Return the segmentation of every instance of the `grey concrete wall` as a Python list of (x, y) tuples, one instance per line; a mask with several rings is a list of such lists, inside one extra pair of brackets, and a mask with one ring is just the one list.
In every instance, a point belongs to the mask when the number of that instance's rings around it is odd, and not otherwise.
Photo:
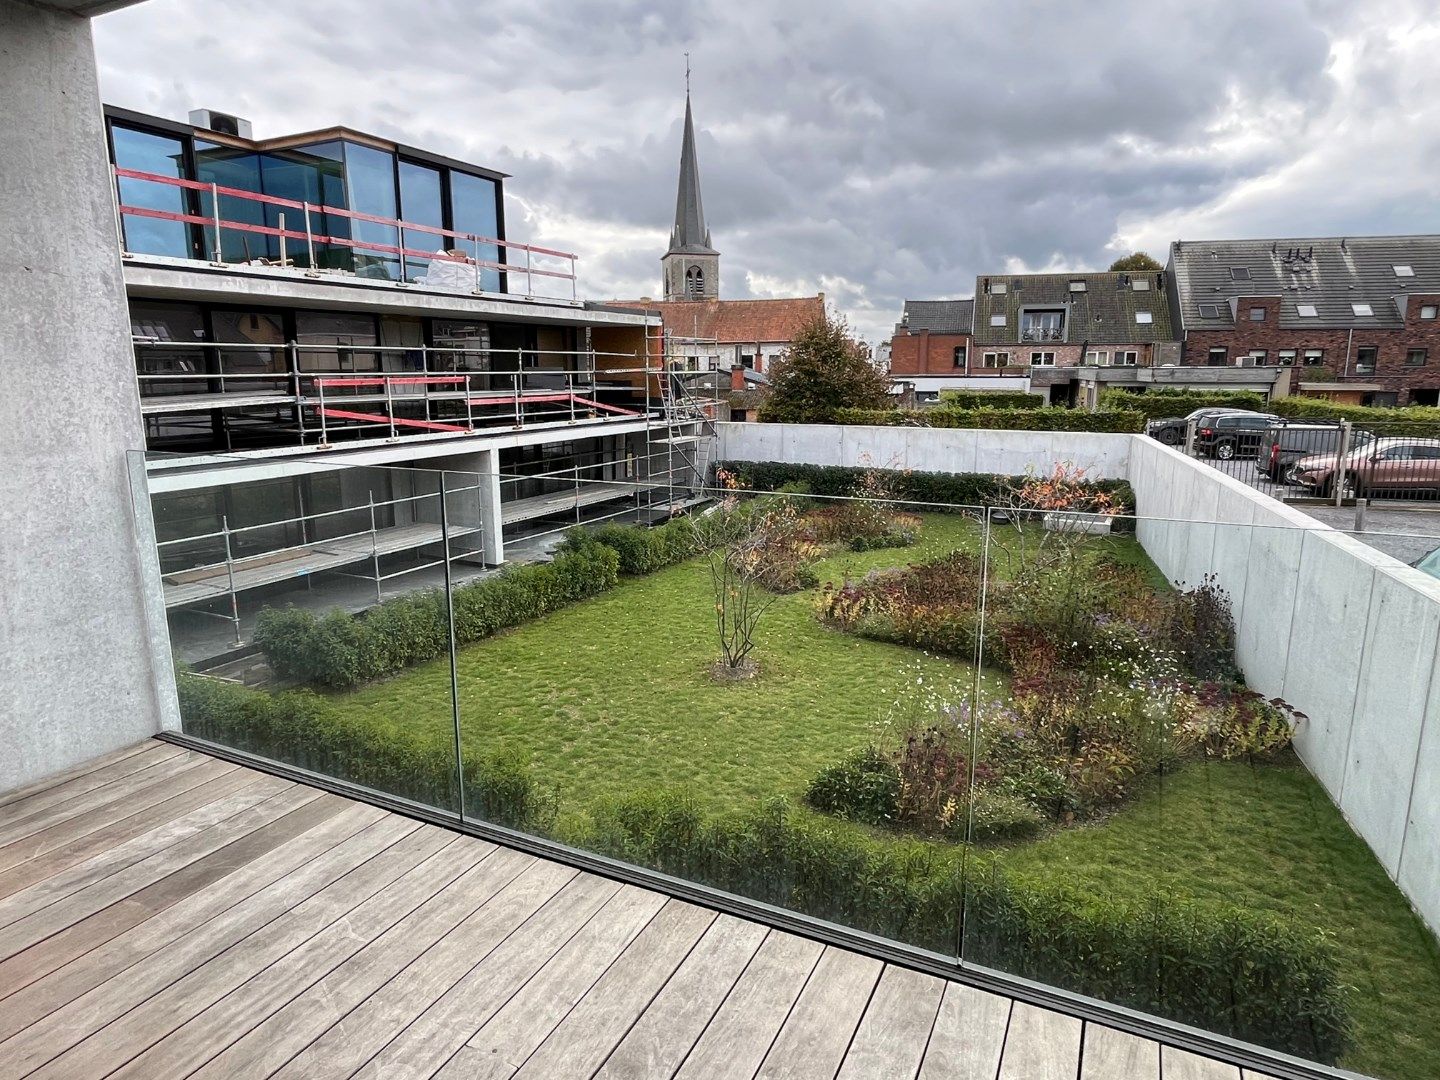
[(1130, 456), (1130, 480), (1137, 496), (1138, 536), (1159, 567), (1173, 580), (1193, 585), (1210, 572), (1231, 596), (1237, 625), (1237, 653), (1248, 684), (1264, 695), (1281, 697), (1308, 716), (1295, 742), (1303, 760), (1431, 928), (1440, 933), (1440, 681), (1433, 678), (1440, 641), (1440, 582), (1209, 467), (1144, 437), (1135, 437)]
[(1058, 461), (1085, 468), (1091, 479), (1125, 479), (1133, 436), (1113, 434), (973, 430), (879, 426), (788, 425), (726, 422), (718, 424), (718, 460), (787, 461), (826, 465), (861, 466), (941, 472), (973, 472), (1020, 475), (1030, 466), (1046, 472)]
[(27, 783), (151, 735), (176, 717), (166, 628), (147, 617), (147, 596), (159, 595), (158, 572), (147, 519), (138, 521), (131, 499), (126, 453), (143, 445), (89, 21), (0, 0), (0, 358), (5, 416), (0, 435), (0, 792)]

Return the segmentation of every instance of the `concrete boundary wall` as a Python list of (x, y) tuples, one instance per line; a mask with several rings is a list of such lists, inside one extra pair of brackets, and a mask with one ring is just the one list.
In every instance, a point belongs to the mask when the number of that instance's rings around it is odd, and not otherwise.
[(1433, 931), (1440, 932), (1440, 679), (1433, 677), (1440, 645), (1440, 582), (1194, 459), (1144, 436), (913, 428), (722, 423), (719, 427), (718, 459), (898, 468), (938, 472), (1023, 473), (1028, 466), (1046, 472), (1061, 460), (1085, 467), (1095, 479), (1128, 479), (1137, 493), (1137, 536), (1158, 567), (1173, 581), (1194, 587), (1209, 574), (1230, 595), (1236, 622), (1238, 660), (1250, 686), (1269, 697), (1281, 697), (1309, 717), (1296, 737), (1299, 755)]
[(726, 422), (718, 424), (718, 460), (779, 461), (838, 466), (866, 466), (917, 471), (1021, 475), (1030, 465), (1047, 471), (1055, 462), (1066, 461), (1086, 469), (1090, 479), (1126, 479), (1133, 436), (1122, 434), (1010, 431), (882, 426), (791, 425)]
[(1308, 717), (1295, 742), (1303, 760), (1431, 928), (1440, 933), (1440, 680), (1433, 678), (1440, 641), (1440, 582), (1206, 465), (1142, 436), (1135, 436), (1128, 477), (1136, 492), (1139, 540), (1171, 580), (1195, 586), (1209, 572), (1230, 595), (1236, 620), (1238, 659), (1249, 685), (1263, 694), (1283, 698)]

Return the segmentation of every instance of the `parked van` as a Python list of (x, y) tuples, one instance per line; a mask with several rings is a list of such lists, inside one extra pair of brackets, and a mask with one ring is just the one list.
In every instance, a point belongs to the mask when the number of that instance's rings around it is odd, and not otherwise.
[[(1267, 428), (1262, 437), (1257, 458), (1258, 466), (1272, 481), (1296, 484), (1294, 465), (1302, 458), (1325, 454), (1337, 454), (1340, 448), (1341, 426), (1337, 423), (1318, 422), (1282, 423)], [(1365, 445), (1374, 438), (1369, 432), (1356, 429), (1351, 432), (1351, 448)]]

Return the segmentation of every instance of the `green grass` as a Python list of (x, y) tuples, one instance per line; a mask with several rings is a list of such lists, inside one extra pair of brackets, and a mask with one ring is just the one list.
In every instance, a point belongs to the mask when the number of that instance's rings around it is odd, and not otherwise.
[[(762, 676), (752, 684), (718, 685), (706, 672), (715, 657), (708, 574), (699, 560), (621, 585), (608, 593), (464, 649), (458, 665), (462, 738), (472, 749), (516, 748), (530, 756), (538, 773), (559, 790), (566, 815), (582, 814), (594, 800), (660, 786), (685, 789), (709, 812), (733, 811), (760, 797), (781, 794), (797, 800), (816, 771), (865, 742), (892, 711), (903, 680), (970, 685), (969, 665), (830, 631), (815, 616), (812, 591), (779, 599), (760, 627), (757, 650)], [(1090, 888), (1100, 895), (1185, 894), (1274, 911), (1332, 932), (1355, 992), (1356, 1048), (1343, 1065), (1394, 1080), (1440, 1077), (1440, 952), (1369, 851), (1344, 822), (1316, 781), (1301, 767), (1204, 763), (1153, 783), (1136, 801), (1101, 824), (1057, 832), (1044, 840), (996, 853), (1013, 874)], [(436, 662), (334, 700), (359, 721), (390, 727), (452, 730), (449, 662)], [(930, 515), (912, 549), (835, 554), (820, 566), (822, 582), (979, 546), (976, 525), (963, 517)], [(1158, 587), (1165, 582), (1132, 538), (1113, 538), (1102, 548), (1145, 567)], [(1003, 692), (1003, 681), (988, 675), (990, 690)]]

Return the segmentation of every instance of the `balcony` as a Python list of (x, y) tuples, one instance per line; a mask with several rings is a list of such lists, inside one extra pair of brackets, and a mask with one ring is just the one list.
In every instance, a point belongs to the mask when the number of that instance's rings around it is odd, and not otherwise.
[(1062, 326), (1052, 325), (1027, 325), (1022, 325), (1020, 339), (1024, 342), (1061, 342), (1065, 340), (1065, 334)]
[[(1431, 1076), (1438, 1057), (1427, 1002), (1440, 996), (1432, 929), (1440, 903), (1420, 875), (1434, 822), (1410, 814), (1412, 786), (1431, 782), (1420, 753), (1427, 710), (1408, 673), (1427, 672), (1417, 620), (1440, 627), (1440, 590), (1404, 566), (1382, 566), (1315, 522), (1307, 528), (1262, 497), (1190, 520), (1224, 478), (1138, 436), (852, 428), (721, 425), (719, 508), (690, 519), (669, 506), (648, 531), (620, 512), (590, 532), (557, 515), (547, 561), (493, 576), (445, 532), (491, 512), (460, 485), (411, 491), (443, 526), (429, 542), (443, 574), (435, 589), (375, 598), (359, 616), (320, 593), (306, 603), (258, 590), (241, 660), (181, 676), (178, 709), (188, 746), (316, 782), (535, 857), (614, 875), (630, 884), (593, 898), (595, 944), (523, 960), (574, 990), (554, 1018), (526, 990), (498, 1028), (480, 997), (494, 967), (447, 998), (444, 984), (393, 1022), (418, 1033), (359, 1047), (379, 1070), (416, 1058), (430, 1076), (432, 1039), (466, 1069), (503, 1052), (509, 1068), (554, 1076), (570, 1016), (613, 1007), (630, 977), (599, 981), (610, 965), (649, 970), (631, 943), (670, 941), (652, 921), (694, 904), (774, 926), (752, 962), (781, 1002), (759, 1038), (725, 1043), (750, 1076), (778, 1046), (819, 1039), (827, 1068), (870, 1060), (872, 1032), (891, 1035), (875, 1074), (910, 1073), (961, 1031), (986, 1046), (983, 1075), (1044, 1076), (1039, 1046), (1056, 1055), (1055, 1076), (1096, 1068), (1117, 1038), (1135, 1055), (1115, 1076), (1172, 1075), (1326, 1077), (1336, 1064), (1394, 1080)], [(625, 1062), (625, 1038), (665, 997), (694, 943), (682, 941), (603, 1048)], [(229, 1024), (229, 1006), (153, 1034), (159, 1063)], [(1314, 637), (1335, 594), (1377, 596), (1350, 606), (1360, 621)], [(337, 1054), (369, 1027), (331, 1025), (305, 1041)], [(827, 467), (885, 461), (850, 498)], [(684, 1060), (713, 1063), (705, 1026), (678, 1036)], [(1343, 781), (1372, 756), (1394, 775), (1380, 789)], [(756, 999), (719, 977), (708, 1016)], [(969, 476), (912, 473), (911, 462), (967, 461)], [(260, 1005), (248, 1054), (291, 1018), (274, 1023)], [(578, 493), (627, 482), (578, 474), (562, 482)], [(510, 1021), (539, 1009), (525, 1042), (510, 1044)], [(595, 975), (564, 974), (572, 957), (599, 956)], [(340, 470), (341, 489), (369, 491), (374, 477)], [(1361, 650), (1340, 671), (1336, 633)], [(1199, 618), (1209, 629), (1195, 641), (1171, 635)], [(779, 498), (766, 492), (804, 478), (808, 490)], [(1085, 477), (1054, 474), (1064, 460), (1085, 466)], [(1056, 509), (1057, 489), (1084, 499)], [(152, 1010), (126, 1023), (148, 1033)], [(721, 1029), (761, 1022), (736, 1014)], [(816, 945), (788, 944), (797, 928)]]

